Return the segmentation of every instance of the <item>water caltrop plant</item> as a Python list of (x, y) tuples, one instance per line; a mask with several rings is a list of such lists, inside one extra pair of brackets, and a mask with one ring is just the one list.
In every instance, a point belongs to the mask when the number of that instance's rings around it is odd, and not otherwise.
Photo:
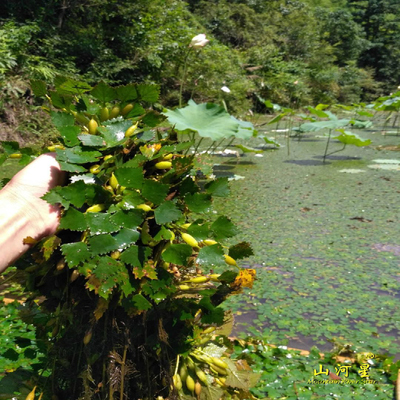
[(243, 287), (251, 287), (255, 278), (255, 270), (239, 268), (236, 261), (252, 254), (250, 244), (243, 242), (227, 247), (223, 243), (239, 232), (227, 216), (217, 216), (211, 212), (213, 196), (229, 196), (228, 178), (208, 179), (198, 171), (197, 154), (188, 151), (193, 144), (193, 140), (178, 141), (177, 131), (153, 105), (158, 100), (159, 88), (153, 85), (139, 84), (112, 87), (102, 82), (93, 88), (86, 83), (59, 77), (53, 90), (48, 91), (44, 82), (32, 81), (33, 92), (44, 99), (44, 104), (59, 132), (59, 142), (50, 147), (69, 179), (65, 186), (54, 188), (43, 197), (49, 204), (62, 204), (62, 215), (57, 233), (36, 243), (30, 238), (25, 239), (35, 246), (17, 265), (21, 278), (31, 295), (30, 308), (23, 313), (24, 320), (35, 325), (38, 346), (46, 356), (34, 369), (35, 373), (31, 381), (43, 399), (75, 400), (80, 399), (188, 399), (251, 398), (249, 389), (256, 384), (258, 376), (249, 366), (229, 358), (231, 343), (228, 337), (233, 323), (232, 316), (220, 306), (229, 295), (240, 293)]

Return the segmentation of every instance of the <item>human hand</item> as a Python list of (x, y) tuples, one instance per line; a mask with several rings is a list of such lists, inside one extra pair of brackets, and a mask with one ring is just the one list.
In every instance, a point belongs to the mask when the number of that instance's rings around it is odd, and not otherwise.
[(60, 208), (41, 199), (44, 194), (54, 187), (63, 183), (65, 179), (65, 173), (61, 170), (54, 153), (48, 153), (40, 156), (16, 174), (0, 192), (0, 271), (24, 253), (30, 247), (22, 243), (25, 237), (30, 236), (37, 240), (54, 233), (59, 225)]

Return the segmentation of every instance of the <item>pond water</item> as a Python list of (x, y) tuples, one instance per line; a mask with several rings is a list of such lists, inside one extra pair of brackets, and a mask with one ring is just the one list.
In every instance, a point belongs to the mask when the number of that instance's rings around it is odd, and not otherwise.
[[(400, 144), (400, 136), (384, 136), (378, 131), (369, 130), (358, 134), (373, 141), (372, 145), (364, 148), (349, 146), (342, 152), (328, 157), (325, 164), (321, 161), (327, 141), (321, 133), (290, 141), (290, 155), (285, 147), (264, 152), (262, 157), (249, 153), (237, 159), (216, 158), (216, 173), (221, 176), (239, 176), (245, 178), (231, 181), (231, 198), (216, 201), (216, 210), (231, 217), (243, 232), (232, 243), (245, 240), (252, 244), (256, 255), (240, 262), (242, 266), (256, 268), (258, 278), (252, 289), (239, 296), (232, 296), (226, 306), (236, 314), (235, 334), (262, 336), (272, 344), (286, 344), (294, 348), (308, 349), (314, 344), (322, 351), (349, 347), (356, 351), (366, 350), (400, 357), (400, 212), (399, 208), (400, 190), (400, 152), (386, 151), (383, 146), (394, 146)], [(340, 144), (332, 142), (330, 151), (341, 148)], [(278, 142), (286, 145), (286, 139), (278, 136)]]

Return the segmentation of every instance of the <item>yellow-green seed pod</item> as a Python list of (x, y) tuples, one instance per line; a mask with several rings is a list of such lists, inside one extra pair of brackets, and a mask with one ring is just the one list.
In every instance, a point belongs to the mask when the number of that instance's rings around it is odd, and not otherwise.
[(113, 172), (109, 180), (109, 183), (113, 189), (116, 189), (117, 188), (119, 184), (117, 179), (114, 174)]
[(211, 333), (214, 332), (216, 328), (212, 326), (211, 326), (207, 328), (202, 332), (202, 333), (206, 335)]
[(208, 335), (207, 335), (203, 337), (202, 338), (199, 343), (200, 345), (204, 345), (205, 344), (211, 340), (212, 336)]
[(162, 160), (164, 161), (168, 161), (172, 159), (173, 155), (174, 154), (171, 153), (163, 155)]
[(118, 117), (120, 114), (120, 107), (116, 106), (114, 106), (109, 115), (109, 119), (112, 119)]
[(77, 271), (79, 270), (74, 269), (76, 270), (73, 270), (71, 275), (70, 277), (70, 281), (71, 283), (75, 281), (80, 275), (81, 274)]
[(172, 163), (169, 161), (161, 161), (157, 163), (156, 162), (155, 167), (158, 169), (171, 169), (172, 167)]
[(35, 396), (35, 391), (37, 386), (35, 386), (32, 391), (28, 394), (25, 400), (34, 400)]
[(145, 204), (141, 204), (134, 206), (138, 209), (141, 209), (145, 211), (146, 212), (148, 212), (152, 210), (153, 209), (149, 206)]
[(182, 381), (186, 381), (187, 375), (188, 377), (188, 372), (187, 368), (185, 364), (183, 364), (180, 366), (179, 373), (180, 377)]
[(220, 367), (214, 364), (209, 366), (211, 367), (210, 368), (213, 372), (223, 376), (228, 375), (228, 373), (227, 369), (223, 368)]
[(84, 125), (88, 125), (89, 121), (89, 118), (84, 115), (85, 114), (74, 112), (72, 112), (72, 113), (77, 121), (81, 124)]
[(217, 366), (221, 368), (227, 369), (228, 368), (228, 364), (224, 362), (224, 361), (219, 358), (215, 357), (210, 358), (212, 359), (212, 363)]
[(105, 162), (106, 161), (109, 160), (113, 158), (113, 155), (107, 155), (103, 158)]
[(118, 260), (120, 258), (121, 252), (117, 250), (116, 250), (112, 252), (111, 251), (110, 257), (116, 260)]
[(173, 376), (173, 382), (174, 386), (177, 390), (181, 390), (182, 388), (182, 381), (180, 375), (177, 374)]
[(181, 233), (181, 236), (184, 241), (192, 247), (198, 247), (198, 242), (190, 235), (186, 233)]
[(201, 369), (197, 367), (195, 370), (195, 372), (200, 381), (204, 383), (206, 386), (208, 383), (208, 381), (206, 375)]
[(137, 123), (128, 128), (125, 133), (125, 137), (130, 137), (134, 134), (138, 127), (138, 121)]
[(215, 282), (219, 282), (219, 280), (220, 274), (211, 274), (210, 277), (211, 281)]
[(180, 226), (182, 227), (180, 228), (187, 229), (190, 227), (191, 223), (186, 223)]
[(236, 260), (235, 260), (231, 257), (228, 255), (224, 255), (225, 261), (228, 265), (235, 266), (237, 266)]
[(188, 375), (186, 379), (186, 386), (190, 392), (193, 392), (195, 388), (195, 382), (193, 378), (189, 375)]
[(104, 210), (105, 209), (105, 205), (103, 204), (97, 204), (95, 205), (94, 205), (90, 207), (86, 210), (86, 213), (90, 212), (92, 213), (96, 212), (100, 212)]
[(109, 118), (110, 113), (108, 108), (106, 107), (105, 107), (101, 109), (100, 116), (100, 121), (103, 121), (101, 122), (108, 120)]
[(214, 245), (218, 243), (219, 242), (217, 242), (214, 240), (208, 239), (204, 239), (206, 240), (201, 241), (208, 246)]
[(225, 385), (225, 384), (221, 379), (223, 378), (221, 377), (217, 378), (214, 378), (215, 381), (219, 386), (224, 387)]
[(91, 341), (92, 335), (92, 329), (89, 329), (91, 330), (87, 331), (84, 337), (83, 342), (85, 346), (89, 344), (88, 343)]
[(93, 119), (91, 119), (88, 124), (89, 134), (94, 135), (97, 133), (98, 123)]
[(42, 392), (39, 397), (38, 400), (42, 400), (43, 394), (45, 393)]
[(124, 116), (126, 116), (134, 107), (134, 105), (132, 104), (127, 104), (121, 111), (121, 115)]
[(97, 174), (99, 173), (101, 169), (100, 165), (96, 164), (97, 165), (93, 165), (90, 169), (90, 172), (93, 174)]
[(190, 286), (182, 284), (183, 285), (179, 285), (178, 288), (181, 290), (189, 290), (191, 289)]
[(63, 146), (58, 144), (56, 145), (48, 146), (47, 149), (52, 152), (54, 152), (58, 149), (63, 150), (66, 148)]
[(64, 269), (66, 264), (65, 258), (60, 259), (57, 263), (56, 266), (57, 271), (60, 271)]
[(9, 158), (16, 159), (20, 159), (22, 156), (22, 154), (18, 153), (14, 153), (10, 155), (9, 154)]
[(209, 277), (205, 276), (197, 276), (199, 277), (195, 277), (188, 280), (186, 282), (198, 284), (196, 283), (205, 283), (209, 281), (210, 279)]

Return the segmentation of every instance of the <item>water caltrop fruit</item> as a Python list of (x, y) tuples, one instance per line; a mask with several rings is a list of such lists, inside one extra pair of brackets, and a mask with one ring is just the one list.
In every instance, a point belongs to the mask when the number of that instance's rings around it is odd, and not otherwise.
[(198, 247), (198, 242), (190, 235), (186, 233), (182, 233), (181, 235), (183, 240), (192, 247)]
[(156, 162), (155, 167), (158, 169), (171, 169), (172, 165), (173, 164), (169, 161), (161, 161), (157, 163)]
[(91, 135), (95, 135), (97, 133), (98, 123), (93, 119), (91, 119), (88, 124), (88, 128), (89, 132)]

